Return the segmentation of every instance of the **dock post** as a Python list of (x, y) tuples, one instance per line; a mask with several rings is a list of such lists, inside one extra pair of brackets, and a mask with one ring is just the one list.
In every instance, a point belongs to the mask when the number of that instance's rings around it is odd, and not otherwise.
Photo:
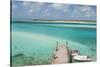
[(66, 46), (68, 46), (68, 42), (66, 40)]
[(57, 47), (58, 45), (58, 41), (56, 41)]
[(56, 51), (60, 50), (58, 48), (58, 41), (56, 41), (57, 45), (56, 47)]

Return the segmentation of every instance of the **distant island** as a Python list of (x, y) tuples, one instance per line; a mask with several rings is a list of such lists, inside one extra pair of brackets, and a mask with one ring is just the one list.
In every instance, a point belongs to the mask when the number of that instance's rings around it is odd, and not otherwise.
[[(20, 19), (13, 19), (10, 21), (18, 21), (22, 22), (20, 21), (27, 22), (31, 22), (38, 23), (36, 22), (40, 23), (83, 23), (86, 24), (84, 23), (89, 24), (87, 23), (92, 24), (96, 24), (96, 20), (53, 20), (41, 19), (24, 19), (26, 20)], [(49, 21), (50, 22), (48, 22), (48, 21)]]
[(96, 20), (53, 20), (41, 19), (33, 19), (33, 21), (61, 21), (65, 22), (70, 21), (74, 21), (81, 22), (79, 21), (84, 22), (96, 22)]

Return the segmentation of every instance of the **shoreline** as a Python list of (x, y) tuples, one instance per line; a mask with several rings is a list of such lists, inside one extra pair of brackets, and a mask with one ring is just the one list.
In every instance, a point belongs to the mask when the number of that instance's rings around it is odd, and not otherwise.
[(10, 20), (13, 21), (18, 21), (23, 22), (27, 23), (25, 22), (35, 23), (39, 22), (40, 23), (48, 23), (46, 24), (50, 23), (54, 24), (55, 23), (59, 24), (62, 23), (60, 24), (72, 23), (73, 23), (86, 24), (96, 24), (96, 21), (49, 21), (45, 20), (47, 21), (43, 21), (39, 20), (41, 21), (29, 20)]

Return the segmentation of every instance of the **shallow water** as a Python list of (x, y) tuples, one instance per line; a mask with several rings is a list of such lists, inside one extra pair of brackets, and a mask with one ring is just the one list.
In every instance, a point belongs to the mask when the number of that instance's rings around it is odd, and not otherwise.
[[(96, 60), (96, 28), (87, 28), (83, 26), (89, 26), (89, 27), (93, 26), (97, 26), (95, 24), (91, 25), (87, 24), (88, 25), (84, 24), (83, 25), (81, 24), (72, 24), (72, 25), (71, 24), (71, 22), (69, 26), (68, 24), (42, 24), (26, 23), (18, 23), (13, 21), (12, 26), (12, 52), (13, 64), (17, 65), (24, 65), (28, 63), (29, 62), (22, 62), (25, 61), (25, 60), (30, 62), (29, 57), (33, 58), (35, 59), (31, 60), (32, 63), (29, 64), (48, 64), (51, 62), (47, 60), (51, 60), (56, 46), (56, 41), (59, 41), (59, 44), (65, 44), (66, 41), (68, 41), (70, 49), (78, 49), (82, 55), (87, 55), (91, 57), (95, 60)], [(24, 58), (24, 60), (23, 61), (19, 61), (16, 58), (16, 54), (17, 56), (17, 58), (22, 57), (26, 57)], [(83, 27), (75, 27), (73, 26), (77, 26), (78, 25)], [(69, 28), (70, 25), (71, 25), (71, 28), (70, 26)], [(25, 59), (26, 58), (28, 58), (28, 59)], [(18, 63), (19, 62), (20, 62), (20, 64)], [(46, 63), (47, 62), (49, 63)]]

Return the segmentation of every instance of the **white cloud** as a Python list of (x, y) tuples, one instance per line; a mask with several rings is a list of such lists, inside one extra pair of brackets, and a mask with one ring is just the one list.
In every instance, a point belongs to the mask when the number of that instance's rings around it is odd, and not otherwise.
[(32, 9), (30, 9), (29, 12), (32, 13), (35, 11)]
[(81, 12), (80, 11), (76, 9), (77, 10), (75, 10), (71, 13), (71, 17), (74, 18), (80, 18)]
[(50, 14), (48, 9), (47, 8), (44, 12), (44, 15), (47, 16), (51, 16), (51, 14)]
[(30, 2), (27, 2), (25, 1), (21, 4), (26, 7), (27, 7)]
[(42, 10), (42, 15), (45, 17), (53, 17), (53, 13), (50, 12), (48, 8), (46, 9), (43, 11)]
[(34, 10), (33, 9), (29, 9), (27, 14), (30, 16), (34, 15)]
[(75, 7), (75, 8), (72, 12), (72, 16), (70, 17), (83, 17), (87, 18), (96, 17), (95, 11), (89, 6), (77, 6), (79, 7)]
[(32, 7), (34, 6), (32, 2), (30, 1), (23, 1), (22, 4), (22, 6), (30, 8), (29, 7), (31, 8)]
[(95, 17), (96, 14), (95, 13), (93, 9), (89, 6), (82, 6), (79, 8), (82, 14), (83, 12), (84, 16), (85, 17)]
[(89, 6), (80, 6), (80, 8), (79, 9), (84, 12), (86, 11), (90, 11), (91, 9), (91, 7)]
[(68, 11), (68, 9), (64, 9), (63, 11), (64, 13)]
[(17, 7), (17, 5), (13, 4), (12, 5), (12, 9), (16, 9)]
[(64, 8), (64, 4), (53, 4), (50, 6), (57, 10), (60, 10)]
[(67, 12), (69, 7), (69, 5), (62, 4), (58, 3), (60, 4), (51, 4), (51, 7), (55, 9), (56, 10), (60, 10), (64, 12)]
[(85, 17), (96, 17), (96, 13), (93, 11), (89, 12), (87, 12), (85, 13)]
[(46, 17), (58, 18), (61, 17), (57, 14), (55, 13), (51, 13), (50, 14), (49, 9), (47, 9), (43, 11), (43, 15)]
[(40, 9), (43, 4), (44, 6), (44, 3), (42, 2), (36, 2), (28, 1), (24, 1), (23, 3), (22, 1), (22, 6), (25, 6), (23, 7), (30, 9), (28, 11), (30, 14), (29, 15), (33, 14), (34, 12), (39, 10)]
[(39, 2), (35, 2), (29, 1), (25, 1), (21, 4), (25, 7), (31, 8), (36, 7), (40, 7), (45, 3)]
[(39, 2), (35, 3), (39, 6), (41, 6), (45, 4), (42, 2)]

